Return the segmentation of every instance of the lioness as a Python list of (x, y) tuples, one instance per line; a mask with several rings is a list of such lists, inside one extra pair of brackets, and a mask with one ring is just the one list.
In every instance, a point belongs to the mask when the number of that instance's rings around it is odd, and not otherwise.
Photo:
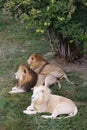
[(44, 80), (44, 76), (43, 75), (39, 75), (31, 69), (30, 69), (28, 65), (20, 65), (16, 73), (15, 72), (15, 77), (17, 80), (18, 81), (16, 86), (12, 88), (12, 90), (8, 93), (20, 93), (30, 91), (32, 87), (34, 87), (36, 85), (43, 84)]
[[(69, 83), (74, 84), (74, 83), (70, 81), (64, 71), (60, 68), (56, 66), (50, 64), (42, 57), (36, 54), (31, 54), (31, 55), (27, 61), (31, 69), (38, 73), (42, 75), (46, 75), (44, 76), (48, 78), (47, 79), (50, 83), (50, 80), (52, 85), (52, 78), (53, 80), (53, 84), (56, 83), (58, 83), (60, 89), (61, 87), (61, 85), (59, 80), (63, 79), (64, 77)], [(51, 76), (51, 81), (50, 79)], [(47, 85), (46, 83), (45, 86)]]
[[(49, 88), (42, 85), (40, 85), (35, 87), (34, 88), (32, 98), (31, 104), (28, 108), (27, 106), (27, 109), (23, 111), (23, 113), (28, 114), (36, 114), (38, 111), (38, 113), (47, 112), (51, 113), (51, 115), (42, 115), (43, 118), (49, 118), (54, 119), (58, 116), (63, 114), (67, 114), (68, 116), (63, 117), (65, 118), (72, 117), (76, 115), (78, 111), (78, 110), (74, 102), (71, 100), (62, 96), (56, 95), (52, 95)], [(60, 119), (59, 117), (58, 119)]]

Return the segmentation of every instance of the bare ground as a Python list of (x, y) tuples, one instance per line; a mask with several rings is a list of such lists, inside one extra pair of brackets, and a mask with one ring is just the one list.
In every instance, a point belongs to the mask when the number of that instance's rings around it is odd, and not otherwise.
[(81, 77), (86, 80), (87, 78), (87, 55), (85, 55), (82, 59), (69, 63), (68, 63), (62, 59), (58, 59), (57, 57), (57, 59), (53, 58), (49, 58), (52, 56), (52, 53), (47, 54), (49, 53), (47, 53), (44, 57), (47, 59), (49, 59), (49, 62), (52, 64), (60, 67), (67, 72), (71, 71), (75, 71), (81, 73), (80, 77)]

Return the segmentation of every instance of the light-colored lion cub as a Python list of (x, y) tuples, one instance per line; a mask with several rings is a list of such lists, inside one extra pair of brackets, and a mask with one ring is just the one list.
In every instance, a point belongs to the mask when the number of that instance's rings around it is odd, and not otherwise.
[(46, 78), (45, 86), (49, 86), (53, 84), (58, 83), (59, 87), (60, 90), (61, 87), (60, 80), (64, 78), (69, 82), (69, 83), (74, 84), (74, 83), (70, 81), (64, 71), (60, 68), (56, 66), (50, 64), (42, 57), (37, 54), (33, 53), (35, 54), (31, 54), (31, 55), (27, 61), (31, 69), (40, 74), (45, 76)]
[[(28, 108), (27, 106), (27, 109), (23, 111), (23, 113), (28, 114), (36, 114), (38, 111), (38, 113), (47, 112), (51, 113), (51, 115), (42, 115), (43, 118), (50, 118), (54, 119), (58, 116), (63, 114), (67, 114), (68, 116), (63, 117), (65, 118), (72, 117), (76, 115), (78, 111), (76, 106), (74, 102), (71, 100), (67, 98), (60, 96), (51, 94), (50, 90), (49, 88), (42, 85), (34, 87), (32, 98), (31, 104)], [(58, 119), (60, 119), (59, 117)]]

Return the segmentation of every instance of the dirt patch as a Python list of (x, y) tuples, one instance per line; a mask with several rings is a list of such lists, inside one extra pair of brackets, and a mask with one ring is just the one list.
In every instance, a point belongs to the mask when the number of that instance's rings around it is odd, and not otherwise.
[(80, 77), (84, 78), (86, 81), (87, 77), (87, 55), (85, 55), (82, 59), (69, 63), (68, 63), (62, 59), (60, 59), (56, 58), (58, 59), (52, 58), (52, 53), (49, 53), (49, 56), (48, 54), (48, 52), (45, 56), (46, 60), (47, 58), (51, 64), (55, 65), (60, 67), (67, 72), (71, 71), (75, 71), (81, 73)]

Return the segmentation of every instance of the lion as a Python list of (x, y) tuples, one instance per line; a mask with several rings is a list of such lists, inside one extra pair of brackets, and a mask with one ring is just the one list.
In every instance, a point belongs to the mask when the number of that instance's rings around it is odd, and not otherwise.
[(78, 111), (77, 107), (73, 101), (72, 100), (62, 96), (56, 95), (51, 94), (51, 90), (48, 87), (41, 85), (37, 86), (35, 86), (33, 90), (32, 100), (31, 101), (31, 105), (26, 108), (27, 109), (23, 111), (23, 113), (31, 115), (32, 114), (47, 112), (47, 113), (51, 113), (51, 115), (42, 115), (43, 118), (49, 118), (53, 119), (57, 118), (60, 119), (63, 117), (57, 117), (61, 115), (66, 115), (68, 116), (64, 116), (63, 118), (67, 118), (72, 117), (76, 115)]
[[(64, 78), (68, 81), (66, 82), (72, 83), (70, 84), (74, 84), (74, 83), (70, 81), (64, 71), (60, 68), (56, 66), (52, 65), (41, 56), (37, 54), (33, 53), (34, 54), (31, 54), (28, 60), (27, 61), (27, 62), (31, 69), (35, 71), (37, 73), (42, 75), (46, 75), (45, 76), (49, 82), (51, 81), (51, 85), (52, 84), (57, 83), (58, 83), (59, 89), (61, 88), (60, 80)], [(52, 83), (52, 79), (53, 79), (53, 83)], [(51, 80), (50, 79), (51, 77)], [(46, 84), (45, 85), (46, 87)]]
[(43, 84), (44, 80), (44, 76), (43, 75), (39, 75), (31, 69), (30, 69), (28, 65), (20, 65), (16, 73), (15, 72), (15, 77), (17, 80), (17, 84), (14, 88), (13, 86), (12, 90), (8, 93), (12, 93), (10, 94), (14, 93), (18, 93), (27, 92), (31, 90), (31, 88), (32, 88), (36, 85)]

